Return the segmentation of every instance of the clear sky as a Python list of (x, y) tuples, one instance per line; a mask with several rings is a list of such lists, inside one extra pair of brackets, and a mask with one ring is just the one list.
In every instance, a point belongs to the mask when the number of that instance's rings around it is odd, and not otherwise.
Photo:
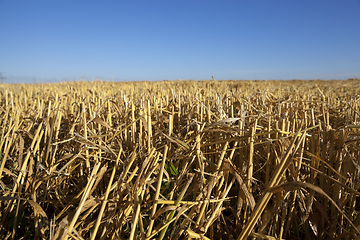
[(219, 0), (164, 0), (128, 1), (32, 0), (0, 0), (0, 70), (7, 83), (16, 82), (48, 82), (82, 78), (86, 80), (96, 78), (120, 81), (195, 79), (232, 79), (346, 79), (360, 76), (360, 0), (249, 0), (245, 1)]

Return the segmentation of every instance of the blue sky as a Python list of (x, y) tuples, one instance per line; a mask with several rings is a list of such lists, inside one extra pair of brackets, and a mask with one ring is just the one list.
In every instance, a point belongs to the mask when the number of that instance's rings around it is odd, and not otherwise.
[(331, 0), (306, 0), (302, 1), (288, 0), (219, 1), (181, 0), (114, 1), (46, 0), (0, 0), (0, 71), (6, 78), (4, 82), (48, 82), (82, 78), (86, 80), (96, 78), (120, 81), (163, 80), (192, 79), (196, 80), (209, 79), (213, 76), (217, 79), (347, 79), (355, 76), (360, 78), (360, 0), (335, 1)]

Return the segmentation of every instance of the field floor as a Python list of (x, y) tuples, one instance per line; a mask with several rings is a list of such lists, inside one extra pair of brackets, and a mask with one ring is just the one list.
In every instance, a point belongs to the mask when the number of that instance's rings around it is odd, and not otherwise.
[(346, 81), (176, 81), (119, 83), (109, 82), (74, 82), (51, 84), (0, 84), (0, 239), (245, 239), (249, 236), (260, 239), (355, 239), (360, 237), (360, 78)]

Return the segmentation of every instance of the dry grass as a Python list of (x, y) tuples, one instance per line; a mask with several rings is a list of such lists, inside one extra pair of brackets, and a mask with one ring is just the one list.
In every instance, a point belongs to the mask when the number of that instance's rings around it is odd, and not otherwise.
[(360, 79), (345, 81), (214, 81), (136, 82), (132, 83), (88, 82), (29, 85), (0, 85), (1, 162), (0, 169), (0, 239), (175, 239), (182, 238), (205, 239), (245, 239), (249, 236), (261, 239), (354, 239), (360, 236), (359, 198), (360, 178), (360, 121)]

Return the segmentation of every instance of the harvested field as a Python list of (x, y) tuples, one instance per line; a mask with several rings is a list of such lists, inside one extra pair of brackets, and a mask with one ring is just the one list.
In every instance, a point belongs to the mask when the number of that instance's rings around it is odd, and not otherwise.
[(1, 162), (0, 171), (0, 239), (241, 239), (249, 237), (263, 239), (352, 239), (360, 237), (360, 153), (360, 78), (344, 81), (177, 81), (120, 83), (106, 82), (78, 82), (51, 84), (17, 85), (0, 85)]

